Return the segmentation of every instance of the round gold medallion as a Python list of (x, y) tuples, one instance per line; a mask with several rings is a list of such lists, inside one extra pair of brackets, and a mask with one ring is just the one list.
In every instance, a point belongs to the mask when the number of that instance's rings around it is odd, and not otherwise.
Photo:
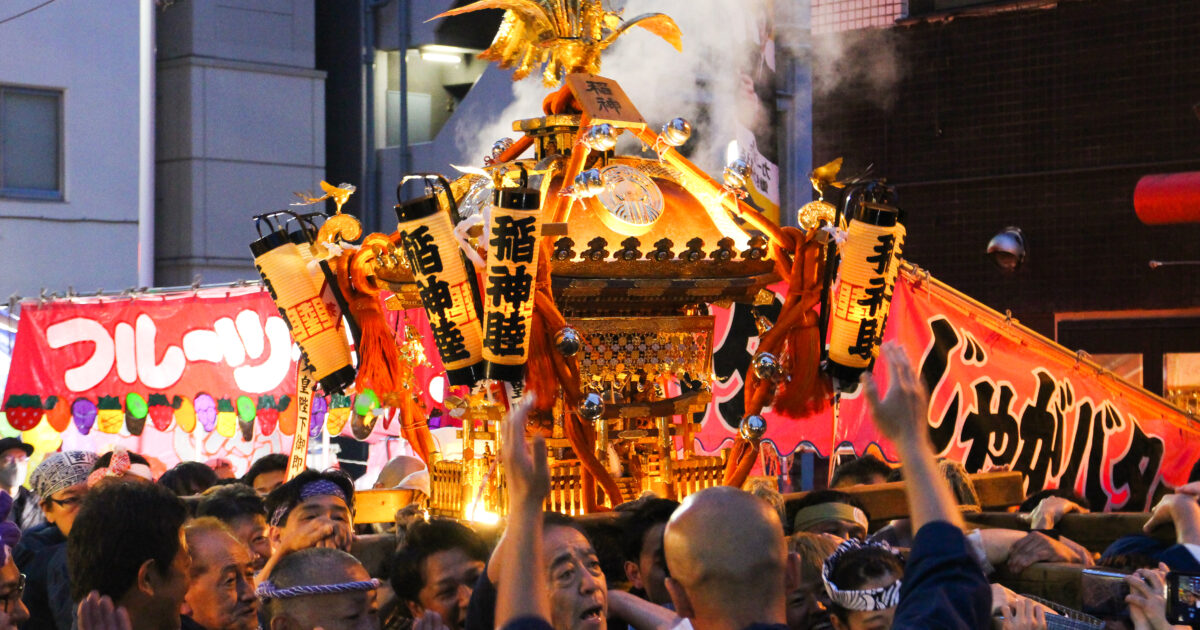
[(655, 182), (648, 176), (640, 171), (625, 165), (610, 165), (601, 170), (601, 177), (605, 188), (597, 197), (609, 215), (604, 222), (612, 229), (632, 235), (643, 232), (658, 219), (662, 213), (664, 205), (663, 194)]

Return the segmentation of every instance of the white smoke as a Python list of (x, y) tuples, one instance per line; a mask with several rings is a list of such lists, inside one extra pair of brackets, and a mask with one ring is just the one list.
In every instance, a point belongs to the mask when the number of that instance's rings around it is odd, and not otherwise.
[(890, 110), (897, 95), (896, 88), (904, 77), (904, 68), (900, 51), (900, 38), (894, 29), (866, 28), (816, 36), (812, 40), (811, 62), (815, 96), (826, 96), (838, 90), (853, 90), (856, 97), (872, 103), (884, 110)]
[[(750, 62), (764, 63), (763, 36), (770, 23), (767, 0), (621, 0), (610, 3), (610, 8), (622, 10), (625, 20), (646, 13), (665, 13), (673, 18), (682, 32), (683, 52), (679, 53), (671, 45), (644, 29), (633, 27), (604, 53), (600, 74), (618, 82), (650, 126), (656, 130), (672, 118), (683, 117), (693, 124), (693, 134), (688, 146), (694, 163), (719, 178), (726, 145), (737, 136), (738, 123), (753, 130), (765, 123), (766, 115), (743, 74), (755, 71)], [(551, 90), (542, 85), (540, 72), (534, 72), (525, 80), (511, 84), (512, 101), (502, 111), (460, 110), (452, 121), (456, 147), (473, 161), (489, 155), (493, 142), (502, 137), (514, 137), (511, 121), (541, 116), (541, 101)], [(508, 74), (490, 71), (484, 75), (487, 80), (508, 80)], [(620, 145), (623, 150), (636, 150), (638, 143)]]

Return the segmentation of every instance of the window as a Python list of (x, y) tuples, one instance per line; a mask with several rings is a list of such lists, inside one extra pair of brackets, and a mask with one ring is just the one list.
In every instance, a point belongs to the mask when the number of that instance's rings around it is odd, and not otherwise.
[(63, 198), (62, 154), (62, 91), (9, 86), (0, 86), (0, 197), (58, 200)]
[(1130, 312), (1110, 313), (1081, 313), (1061, 314), (1056, 318), (1057, 341), (1071, 350), (1080, 349), (1087, 351), (1096, 362), (1153, 393), (1166, 397), (1185, 409), (1200, 406), (1200, 317), (1195, 309), (1184, 309), (1172, 315), (1162, 312), (1130, 317)]

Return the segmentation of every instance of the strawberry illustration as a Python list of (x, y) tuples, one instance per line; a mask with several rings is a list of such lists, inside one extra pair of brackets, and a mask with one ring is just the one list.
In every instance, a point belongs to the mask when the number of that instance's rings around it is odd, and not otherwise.
[(124, 412), (121, 406), (120, 400), (114, 396), (101, 396), (98, 403), (98, 410), (97, 415), (98, 429), (104, 433), (115, 434), (119, 433), (124, 423)]
[[(160, 431), (167, 431), (174, 420), (174, 408), (165, 395), (160, 393), (150, 394), (148, 401), (149, 409), (149, 414), (154, 427)], [(181, 401), (180, 397), (176, 396), (175, 401)]]
[(271, 435), (277, 428), (279, 421), (280, 413), (286, 409), (290, 403), (290, 398), (286, 395), (281, 397), (277, 403), (273, 396), (261, 396), (258, 402), (256, 415), (259, 426), (260, 433), (265, 436)]
[(44, 406), (42, 400), (39, 396), (31, 394), (23, 395), (10, 395), (5, 404), (4, 409), (10, 426), (16, 430), (25, 431), (32, 429), (39, 423), (46, 409), (53, 407), (56, 401), (55, 397), (50, 397), (48, 406)]

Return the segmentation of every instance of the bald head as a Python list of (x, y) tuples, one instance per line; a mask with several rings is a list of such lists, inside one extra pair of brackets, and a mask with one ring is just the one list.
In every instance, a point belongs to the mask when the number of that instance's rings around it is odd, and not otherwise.
[[(782, 618), (784, 607), (784, 580), (787, 563), (787, 550), (779, 517), (769, 505), (753, 495), (731, 487), (714, 487), (689, 496), (673, 514), (664, 532), (664, 551), (670, 574), (668, 588), (679, 607), (678, 595), (687, 599), (684, 605), (692, 614), (684, 615), (694, 618), (693, 625), (699, 628), (703, 619), (727, 621), (722, 626), (742, 627), (756, 622), (783, 623), (774, 619), (775, 612)], [(759, 618), (743, 619), (751, 611), (760, 611)]]
[[(326, 585), (361, 581), (369, 579), (368, 573), (354, 556), (339, 550), (328, 548), (309, 548), (284, 556), (272, 571), (269, 579), (276, 588), (281, 589), (299, 586)], [(271, 629), (280, 630), (275, 622), (279, 618), (309, 619), (318, 614), (324, 615), (336, 610), (357, 611), (365, 605), (374, 608), (374, 595), (359, 591), (346, 593), (314, 595), (269, 600), (268, 611), (272, 620)], [(282, 630), (293, 630), (290, 625), (285, 625)], [(323, 628), (329, 628), (328, 624), (316, 624)]]

